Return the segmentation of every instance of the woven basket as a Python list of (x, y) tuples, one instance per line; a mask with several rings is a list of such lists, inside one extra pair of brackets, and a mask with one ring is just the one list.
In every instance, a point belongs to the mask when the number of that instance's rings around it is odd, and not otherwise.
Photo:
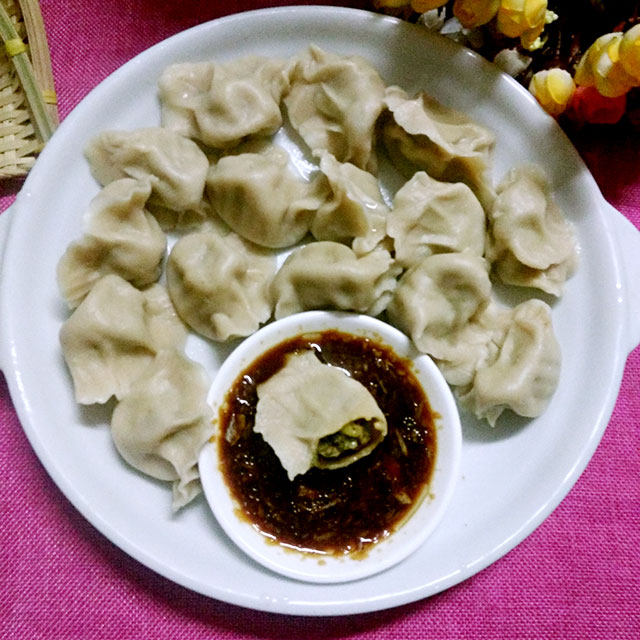
[[(0, 44), (0, 179), (22, 176), (26, 174), (33, 165), (37, 156), (46, 141), (34, 125), (31, 108), (12, 57), (7, 53), (7, 49)], [(32, 66), (35, 82), (44, 98), (48, 115), (54, 126), (58, 123), (58, 117), (51, 64), (44, 26), (38, 0), (0, 0), (3, 8), (9, 16), (18, 36), (27, 46), (26, 54)]]

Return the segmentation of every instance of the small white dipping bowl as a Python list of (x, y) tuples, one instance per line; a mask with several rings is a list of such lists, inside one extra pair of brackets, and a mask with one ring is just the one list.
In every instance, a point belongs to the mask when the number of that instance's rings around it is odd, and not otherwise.
[(216, 518), (228, 536), (253, 559), (271, 570), (292, 578), (317, 583), (338, 583), (362, 578), (382, 571), (403, 560), (424, 543), (440, 521), (450, 500), (458, 477), (461, 445), (461, 428), (456, 404), (447, 383), (432, 360), (417, 351), (407, 336), (384, 322), (368, 316), (340, 312), (310, 311), (291, 316), (267, 325), (243, 341), (223, 363), (213, 382), (208, 398), (214, 412), (214, 422), (217, 427), (219, 411), (229, 390), (241, 373), (267, 350), (291, 338), (305, 333), (332, 330), (368, 338), (391, 349), (398, 356), (412, 361), (415, 375), (424, 390), (435, 418), (437, 454), (431, 480), (423, 494), (423, 498), (407, 519), (388, 536), (370, 547), (367, 554), (354, 556), (307, 553), (281, 545), (268, 538), (239, 513), (240, 507), (231, 496), (220, 467), (217, 443), (219, 434), (203, 448), (199, 458), (199, 470), (206, 498)]

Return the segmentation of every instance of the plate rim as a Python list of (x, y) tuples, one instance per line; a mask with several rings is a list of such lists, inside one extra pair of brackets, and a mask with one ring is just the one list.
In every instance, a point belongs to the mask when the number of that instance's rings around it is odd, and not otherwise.
[[(97, 515), (75, 490), (63, 473), (48, 456), (33, 425), (28, 395), (22, 384), (11, 324), (6, 319), (11, 314), (8, 287), (7, 264), (16, 247), (11, 241), (15, 235), (20, 209), (28, 206), (32, 185), (37, 185), (38, 174), (37, 167), (44, 164), (68, 129), (72, 129), (77, 118), (101, 95), (147, 57), (194, 33), (224, 26), (233, 21), (260, 20), (267, 16), (294, 16), (298, 19), (309, 20), (330, 11), (334, 14), (389, 22), (407, 29), (416, 27), (398, 19), (363, 10), (343, 7), (315, 6), (272, 7), (225, 16), (179, 32), (141, 52), (108, 76), (89, 92), (66, 117), (27, 178), (14, 204), (3, 254), (0, 281), (0, 315), (3, 338), (1, 363), (22, 428), (42, 465), (62, 493), (89, 522), (130, 556), (164, 577), (204, 595), (248, 608), (280, 613), (301, 615), (341, 615), (386, 609), (418, 600), (442, 591), (464, 580), (499, 559), (534, 531), (550, 514), (567, 494), (586, 467), (601, 439), (614, 407), (627, 355), (622, 348), (624, 325), (624, 311), (622, 305), (615, 308), (616, 317), (621, 320), (616, 325), (615, 343), (618, 347), (611, 365), (612, 375), (609, 381), (607, 398), (576, 461), (554, 493), (545, 503), (545, 509), (536, 511), (512, 537), (512, 544), (502, 546), (484, 557), (469, 575), (445, 577), (438, 581), (435, 590), (424, 585), (402, 593), (388, 594), (345, 603), (326, 600), (322, 602), (272, 603), (220, 588), (216, 590), (186, 578), (168, 568), (158, 567), (155, 559), (142, 548), (132, 543)], [(608, 234), (605, 240), (611, 250), (615, 244), (614, 231), (600, 204), (599, 211)], [(622, 280), (620, 259), (612, 249), (609, 254), (616, 279)], [(477, 54), (465, 49), (481, 64), (491, 65)], [(590, 173), (595, 195), (605, 202)], [(520, 92), (528, 93), (516, 81), (506, 76)]]

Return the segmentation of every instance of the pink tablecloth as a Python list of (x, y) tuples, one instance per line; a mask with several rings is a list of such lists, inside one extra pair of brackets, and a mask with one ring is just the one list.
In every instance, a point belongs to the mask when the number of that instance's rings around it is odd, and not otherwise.
[[(0, 638), (28, 639), (135, 638), (314, 638), (319, 637), (400, 638), (598, 638), (635, 639), (640, 637), (640, 397), (640, 351), (636, 349), (628, 361), (617, 405), (603, 439), (590, 464), (566, 499), (528, 539), (492, 566), (458, 586), (426, 600), (384, 612), (335, 619), (295, 618), (249, 611), (202, 597), (159, 577), (114, 547), (74, 510), (45, 473), (24, 436), (12, 406), (4, 379), (0, 377), (0, 467), (3, 473), (0, 506)], [(61, 113), (63, 118), (93, 86), (137, 53), (177, 31), (222, 15), (259, 7), (294, 3), (273, 2), (185, 0), (178, 2), (151, 0), (43, 0), (42, 6), (49, 37)], [(640, 140), (590, 130), (575, 140), (607, 199), (640, 228)], [(10, 205), (18, 184), (0, 185), (0, 209)], [(362, 7), (364, 2), (332, 3)]]

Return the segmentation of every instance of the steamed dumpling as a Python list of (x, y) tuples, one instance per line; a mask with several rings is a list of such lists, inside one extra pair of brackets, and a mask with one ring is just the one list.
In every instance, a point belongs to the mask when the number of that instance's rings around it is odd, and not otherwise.
[(402, 275), (387, 308), (387, 315), (392, 323), (410, 336), (419, 350), (444, 363), (448, 382), (458, 384), (469, 382), (479, 361), (485, 357), (494, 330), (485, 310), (490, 303), (491, 289), (487, 264), (482, 257), (468, 253), (445, 253), (429, 256), (418, 263)]
[(485, 206), (491, 202), (493, 195), (490, 173), (492, 166), (495, 137), (490, 130), (475, 122), (465, 114), (443, 105), (424, 92), (411, 99), (400, 87), (394, 86), (387, 89), (385, 97), (386, 114), (381, 127), (383, 141), (392, 159), (400, 167), (407, 166), (424, 170), (436, 179), (453, 182), (463, 181), (470, 186)]
[(124, 176), (151, 182), (152, 191), (149, 203), (179, 213), (200, 209), (209, 162), (206, 156), (196, 143), (173, 131), (158, 126), (127, 131), (104, 131), (90, 141), (85, 151), (93, 175), (103, 186)]
[(267, 291), (276, 270), (276, 257), (230, 233), (226, 237), (211, 231), (203, 231), (184, 236), (174, 245), (167, 263), (167, 285), (169, 294), (179, 315), (192, 328), (199, 333), (214, 340), (225, 340), (232, 336), (246, 336), (253, 332), (271, 316), (271, 306)]
[(400, 269), (394, 262), (389, 252), (381, 247), (359, 258), (347, 245), (329, 241), (319, 241), (297, 249), (289, 255), (276, 275), (271, 289), (275, 305), (274, 316), (278, 319), (305, 310), (329, 308), (355, 311), (375, 316), (384, 310), (395, 288)]
[(556, 388), (559, 379), (561, 359), (560, 349), (553, 330), (550, 307), (541, 300), (531, 299), (520, 304), (512, 311), (505, 337), (493, 361), (489, 361), (478, 369), (471, 384), (459, 394), (462, 401), (478, 418), (486, 418), (492, 426), (506, 407), (522, 416), (538, 417), (546, 408)]
[(80, 404), (105, 403), (113, 396), (120, 398), (127, 393), (131, 385), (160, 350), (173, 347), (181, 348), (186, 339), (186, 330), (176, 314), (164, 288), (157, 284), (141, 292), (119, 276), (107, 275), (98, 281), (77, 308), (61, 327), (60, 338), (63, 354), (73, 380), (76, 401)]
[[(463, 328), (458, 331), (449, 341), (449, 349), (443, 352), (443, 357), (439, 359), (434, 359), (443, 376), (449, 384), (458, 387), (464, 387), (470, 384), (479, 369), (495, 359), (504, 340), (511, 318), (511, 309), (504, 307), (492, 298), (484, 305), (480, 307), (476, 313)], [(458, 344), (453, 341), (460, 340)]]
[(362, 169), (375, 172), (374, 136), (375, 125), (382, 108), (385, 86), (377, 71), (364, 59), (358, 56), (343, 56), (326, 52), (316, 46), (311, 46), (292, 63), (290, 74), (291, 86), (284, 99), (290, 121), (316, 157), (326, 150), (342, 162), (349, 162)]
[(577, 263), (576, 243), (572, 227), (552, 198), (548, 182), (542, 170), (534, 165), (512, 168), (498, 187), (496, 199), (489, 216), (490, 224), (487, 254), (499, 279), (508, 284), (537, 288), (557, 296), (562, 294), (565, 281), (575, 270)]
[(159, 81), (159, 93), (163, 126), (217, 149), (228, 149), (240, 143), (248, 136), (271, 135), (283, 124), (280, 103), (281, 97), (288, 84), (283, 61), (250, 56), (223, 63), (211, 62), (174, 64), (165, 69)]
[(135, 468), (157, 479), (173, 482), (173, 509), (178, 509), (193, 499), (201, 490), (197, 465), (200, 450), (213, 433), (212, 412), (206, 401), (209, 384), (208, 377), (202, 366), (190, 360), (177, 350), (169, 349), (161, 352), (151, 361), (114, 409), (111, 424), (111, 434), (117, 450), (127, 462)]
[[(289, 355), (284, 367), (257, 387), (258, 399), (254, 430), (261, 434), (277, 455), (291, 480), (315, 466), (332, 469), (347, 466), (371, 452), (388, 432), (386, 419), (374, 398), (366, 387), (339, 368), (322, 363), (311, 350)], [(348, 446), (344, 446), (340, 439), (348, 441)]]
[(289, 167), (289, 155), (284, 149), (273, 146), (261, 153), (244, 153), (222, 157), (210, 170), (206, 182), (207, 193), (215, 213), (237, 233), (244, 238), (264, 247), (277, 248), (292, 246), (301, 240), (309, 230), (312, 214), (322, 201), (314, 191), (314, 185), (296, 177)]
[(328, 153), (321, 156), (320, 169), (323, 175), (322, 185), (327, 191), (326, 198), (314, 215), (311, 225), (311, 233), (317, 240), (329, 240), (351, 244), (355, 252), (360, 255), (371, 251), (386, 236), (386, 221), (388, 209), (382, 198), (378, 183), (374, 176), (350, 163), (341, 163)]
[(439, 357), (437, 345), (439, 340), (448, 340), (451, 333), (465, 326), (484, 304), (488, 302), (491, 294), (491, 285), (485, 260), (481, 257), (468, 253), (445, 253), (427, 257), (403, 274), (399, 281), (387, 310), (388, 315), (396, 325), (409, 334), (418, 348), (427, 353)]
[(396, 258), (403, 266), (410, 266), (419, 262), (422, 258), (435, 253), (467, 251), (480, 256), (484, 253), (486, 230), (485, 214), (482, 206), (469, 187), (462, 183), (441, 182), (431, 177), (424, 172), (418, 172), (404, 185), (399, 189), (394, 198), (393, 207), (387, 221), (387, 233), (393, 238)]
[(150, 184), (126, 178), (108, 184), (91, 202), (88, 210), (86, 230), (82, 238), (68, 247), (58, 264), (57, 271), (58, 282), (61, 292), (71, 308), (75, 308), (100, 278), (107, 274), (117, 274), (137, 287), (143, 287), (157, 281), (160, 276), (166, 245), (166, 238), (155, 218), (144, 208), (150, 193)]

